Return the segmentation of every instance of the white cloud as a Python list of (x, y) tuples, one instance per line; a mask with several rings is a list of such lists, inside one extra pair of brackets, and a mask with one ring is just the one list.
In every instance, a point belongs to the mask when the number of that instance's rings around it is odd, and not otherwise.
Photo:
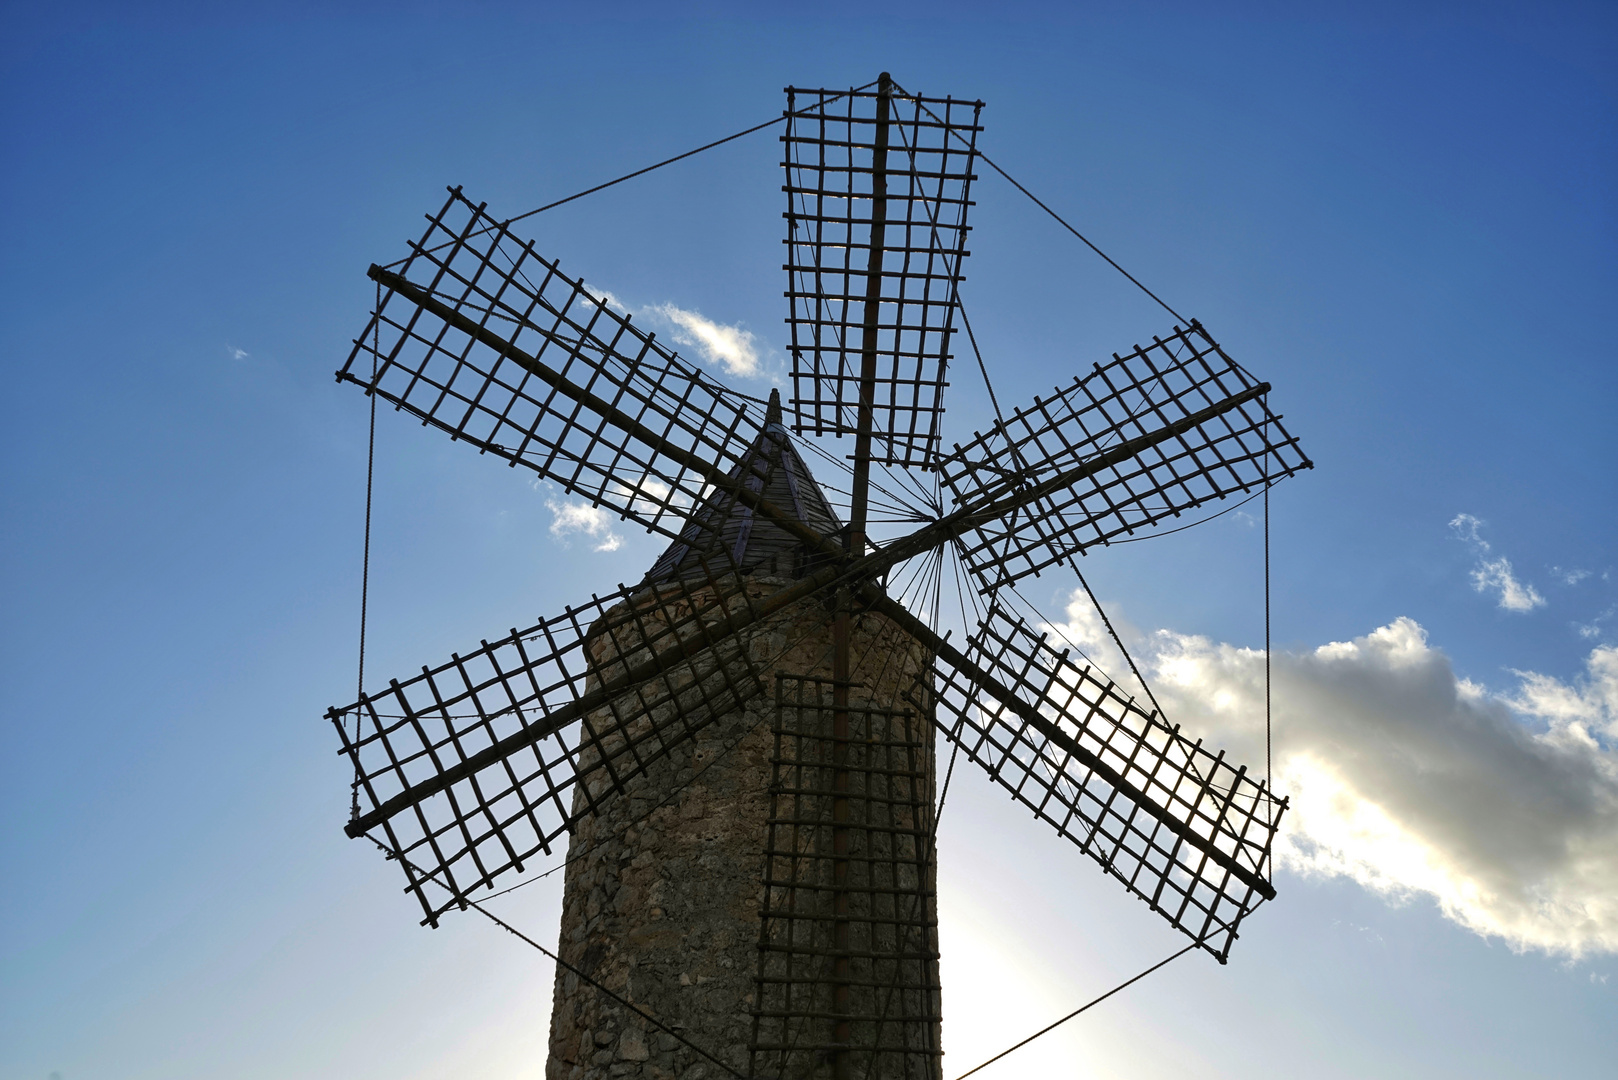
[(564, 543), (574, 534), (582, 534), (596, 541), (593, 550), (599, 552), (610, 552), (618, 550), (622, 543), (622, 538), (611, 530), (612, 518), (606, 510), (580, 502), (561, 502), (548, 498), (545, 503), (555, 517), (549, 529), (551, 535)]
[[(1453, 922), (1517, 948), (1575, 957), (1618, 950), (1618, 647), (1594, 648), (1580, 677), (1569, 682), (1533, 672), (1514, 672), (1516, 686), (1499, 694), (1459, 677), (1415, 621), (1403, 617), (1362, 637), (1274, 658), (1276, 787), (1292, 799), (1276, 854), (1279, 865), (1307, 875), (1347, 877), (1397, 902), (1425, 895)], [(1172, 721), (1262, 769), (1264, 754), (1264, 653), (1160, 630), (1138, 642), (1137, 658)], [(1060, 630), (1114, 671), (1120, 669), (1087, 600), (1079, 593)]]
[(676, 494), (669, 484), (649, 476), (642, 476), (638, 482), (632, 484), (616, 480), (612, 481), (612, 489), (616, 497), (623, 500), (628, 512), (645, 517), (651, 517), (666, 509), (684, 510), (689, 504), (689, 500), (682, 494)]
[(1532, 585), (1518, 580), (1508, 559), (1504, 556), (1488, 558), (1492, 546), (1481, 537), (1482, 520), (1470, 514), (1460, 513), (1449, 524), (1456, 536), (1468, 544), (1478, 556), (1478, 562), (1470, 574), (1475, 591), (1481, 593), (1496, 592), (1498, 606), (1505, 611), (1527, 612), (1546, 604), (1546, 600)]
[(673, 336), (678, 343), (698, 349), (707, 362), (721, 364), (731, 375), (752, 377), (760, 374), (760, 350), (754, 334), (736, 325), (729, 325), (713, 321), (696, 312), (667, 303), (634, 309), (611, 291), (590, 284), (580, 284), (586, 294), (602, 302), (619, 313), (649, 315), (666, 321), (674, 327)]
[(681, 343), (698, 348), (709, 362), (722, 364), (730, 374), (741, 376), (758, 375), (760, 357), (753, 334), (736, 326), (716, 323), (693, 311), (689, 311), (667, 303), (649, 309), (676, 325), (675, 338)]
[(1600, 614), (1596, 616), (1588, 623), (1582, 623), (1574, 622), (1573, 625), (1581, 637), (1592, 640), (1602, 638), (1604, 631), (1603, 624), (1613, 619), (1618, 613), (1618, 604), (1609, 607)]
[(1494, 559), (1480, 561), (1471, 573), (1474, 589), (1481, 593), (1493, 590), (1498, 593), (1498, 606), (1504, 610), (1526, 612), (1546, 604), (1544, 597), (1530, 584), (1519, 582), (1515, 577), (1509, 560), (1502, 556)]
[(1471, 514), (1461, 513), (1449, 522), (1449, 527), (1456, 533), (1457, 537), (1479, 548), (1486, 553), (1491, 549), (1489, 543), (1482, 539), (1480, 532), (1484, 522)]
[(250, 354), (246, 351), (233, 346), (227, 345), (226, 348), (227, 355), (234, 360), (242, 360), (248, 358)]
[(1579, 568), (1565, 569), (1559, 566), (1554, 566), (1550, 568), (1552, 574), (1568, 586), (1574, 586), (1586, 578), (1591, 576), (1591, 571)]
[(617, 295), (607, 290), (580, 282), (581, 286), (586, 293), (604, 303), (609, 307), (627, 315), (631, 311), (620, 299)]

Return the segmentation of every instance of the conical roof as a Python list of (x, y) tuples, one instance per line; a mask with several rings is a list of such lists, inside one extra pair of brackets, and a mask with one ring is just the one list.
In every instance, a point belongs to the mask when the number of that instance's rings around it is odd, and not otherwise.
[[(800, 540), (726, 491), (714, 490), (695, 511), (682, 534), (653, 565), (644, 582), (649, 585), (676, 580), (705, 579), (709, 574), (700, 563), (706, 558), (714, 570), (722, 571), (733, 566), (742, 573), (789, 577), (803, 577), (815, 553)], [(795, 515), (800, 522), (826, 537), (842, 528), (838, 518), (783, 427), (779, 391), (772, 390), (763, 429), (729, 476), (777, 507)]]

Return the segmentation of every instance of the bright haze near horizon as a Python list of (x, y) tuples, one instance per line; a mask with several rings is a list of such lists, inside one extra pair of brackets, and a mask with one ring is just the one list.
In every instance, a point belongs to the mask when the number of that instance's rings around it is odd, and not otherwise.
[[(374, 298), (366, 266), (396, 260), (453, 183), (506, 218), (779, 115), (785, 85), (848, 87), (888, 70), (908, 90), (983, 99), (983, 150), (1261, 378), (1317, 468), (1275, 487), (1271, 512), (1275, 779), (1293, 797), (1271, 902), (1247, 920), (1227, 966), (1187, 955), (979, 1076), (1612, 1077), (1618, 1046), (1618, 370), (1611, 327), (1618, 290), (1618, 15), (1607, 5), (1063, 5), (826, 5), (817, 11), (717, 2), (697, 6), (425, 5), (186, 7), (5, 6), (3, 61), (4, 504), (4, 918), (0, 922), (0, 1079), (542, 1076), (553, 976), (545, 957), (470, 912), (426, 930), (394, 867), (343, 834), (349, 782), (323, 711), (354, 697), (366, 448), (366, 399), (333, 379)], [(415, 671), (643, 574), (662, 544), (384, 408), (377, 425), (367, 682)], [(964, 762), (954, 775), (940, 835), (946, 1076), (951, 1078), (1180, 948), (1182, 938)], [(786, 371), (779, 128), (774, 127), (522, 222), (521, 233), (736, 390), (764, 396)], [(1258, 768), (1263, 759), (1262, 511), (1252, 503), (1195, 529), (1091, 553), (1084, 572), (1174, 719)], [(963, 295), (1001, 402), (1021, 405), (1174, 321), (997, 175), (980, 167)], [(1110, 657), (1070, 569), (1027, 584), (1055, 631)], [(975, 364), (958, 341), (945, 439), (964, 442), (991, 417)], [(549, 946), (557, 933), (559, 874), (493, 903), (513, 924)]]

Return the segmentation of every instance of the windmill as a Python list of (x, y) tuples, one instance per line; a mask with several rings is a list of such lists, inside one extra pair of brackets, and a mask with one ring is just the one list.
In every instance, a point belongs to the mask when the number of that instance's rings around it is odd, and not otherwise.
[[(783, 137), (792, 396), (761, 401), (731, 390), (674, 352), (455, 187), (400, 263), (370, 267), (379, 302), (337, 379), (670, 542), (644, 579), (467, 650), (328, 712), (354, 769), (356, 800), (346, 834), (370, 839), (398, 864), (428, 926), (568, 854), (549, 1076), (941, 1077), (935, 891), (936, 734), (1196, 945), (1224, 963), (1244, 918), (1272, 896), (1269, 855), (1284, 802), (1246, 770), (1176, 729), (1147, 701), (1044, 630), (1017, 583), (1216, 500), (1255, 492), (1310, 465), (1252, 377), (1194, 319), (1103, 363), (946, 450), (943, 394), (956, 340), (981, 102), (911, 95), (887, 77), (853, 91), (789, 89)], [(946, 558), (961, 572), (975, 625), (958, 646), (936, 626)], [(830, 460), (846, 487), (822, 487), (802, 454)]]

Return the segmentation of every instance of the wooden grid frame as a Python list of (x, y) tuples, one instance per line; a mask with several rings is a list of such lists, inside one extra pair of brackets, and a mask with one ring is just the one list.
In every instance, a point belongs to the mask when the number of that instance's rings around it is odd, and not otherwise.
[[(762, 426), (746, 405), (612, 308), (608, 300), (540, 255), (456, 188), (395, 272), (404, 282), (390, 286), (336, 378), (359, 386), (457, 439), (535, 472), (573, 494), (673, 539), (705, 489), (706, 475), (670, 458), (667, 447), (725, 469), (732, 467)], [(535, 373), (535, 365), (548, 369), (599, 401), (601, 409), (587, 407)]]
[[(961, 539), (960, 555), (985, 593), (1071, 559), (1093, 545), (1104, 545), (1214, 500), (1259, 489), (1313, 465), (1260, 396), (998, 520), (985, 523)], [(1231, 359), (1196, 321), (1099, 366), (1050, 398), (1040, 399), (942, 459), (940, 472), (957, 505), (980, 504), (1073, 468), (1120, 442), (1155, 431), (1260, 384)]]
[[(369, 835), (397, 858), (429, 924), (507, 871), (523, 872), (527, 859), (551, 853), (558, 837), (660, 758), (714, 720), (764, 691), (748, 653), (745, 638), (716, 628), (726, 619), (749, 612), (750, 599), (739, 576), (715, 572), (706, 583), (676, 580), (653, 588), (625, 587), (451, 659), (327, 713), (354, 768), (362, 812), (346, 828), (350, 836)], [(444, 891), (423, 891), (430, 880)]]
[[(839, 435), (854, 434), (867, 317), (873, 320), (878, 369), (874, 402), (873, 462), (928, 468), (936, 455), (961, 271), (969, 228), (966, 221), (981, 103), (893, 93), (885, 158), (877, 157), (877, 92), (788, 89), (787, 128), (782, 140), (785, 146), (788, 298), (795, 432)], [(874, 226), (882, 231), (879, 313), (866, 315)], [(883, 220), (873, 222), (873, 181), (879, 163), (886, 178)]]
[[(833, 679), (777, 674), (770, 810), (766, 839), (754, 1028), (749, 1074), (760, 1078), (817, 1075), (816, 1067), (841, 1054), (844, 1075), (919, 1080), (939, 1080), (942, 1052), (936, 1039), (941, 1019), (933, 858), (930, 726), (918, 710), (849, 706), (850, 734), (845, 741), (833, 738)], [(833, 848), (833, 800), (845, 795), (851, 843), (841, 858)], [(849, 926), (847, 949), (835, 949), (833, 928), (840, 920)], [(848, 911), (839, 916), (832, 902), (838, 890), (847, 895)], [(838, 981), (847, 988), (847, 1004), (839, 1010), (833, 990)], [(833, 777), (840, 768), (849, 777), (846, 790), (838, 791)], [(833, 965), (840, 955), (848, 964), (847, 974), (834, 978)], [(848, 875), (841, 886), (834, 882), (839, 857)], [(849, 1026), (846, 1042), (834, 1036), (839, 1021)], [(843, 761), (835, 762), (840, 741)]]
[(939, 727), (1003, 787), (1181, 931), (1224, 963), (1242, 920), (1274, 892), (1269, 883), (1271, 849), (1286, 800), (1274, 798), (1266, 785), (1180, 733), (1088, 665), (1081, 666), (1015, 617), (995, 605), (969, 642), (968, 657), (1047, 721), (1038, 727), (995, 701), (944, 662), (937, 665)]

